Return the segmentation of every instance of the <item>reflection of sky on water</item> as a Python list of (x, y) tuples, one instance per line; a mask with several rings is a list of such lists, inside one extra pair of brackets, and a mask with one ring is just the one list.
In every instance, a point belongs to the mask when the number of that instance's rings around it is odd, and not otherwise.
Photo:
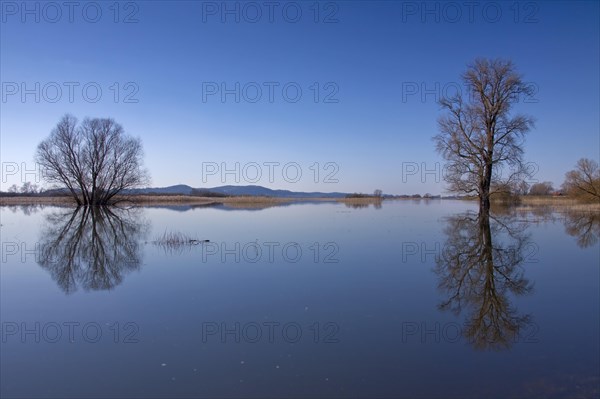
[[(51, 393), (55, 396), (118, 395), (279, 395), (330, 396), (343, 394), (397, 396), (397, 392), (437, 396), (546, 394), (588, 392), (598, 387), (598, 364), (599, 260), (597, 219), (557, 214), (534, 215), (530, 213), (500, 214), (499, 221), (514, 227), (514, 220), (524, 226), (522, 251), (515, 250), (519, 241), (490, 220), (490, 232), (495, 248), (508, 249), (508, 260), (521, 259), (515, 274), (531, 282), (532, 292), (516, 295), (502, 280), (502, 262), (494, 256), (495, 289), (502, 293), (514, 317), (531, 315), (520, 339), (502, 351), (476, 350), (465, 338), (453, 343), (439, 333), (406, 335), (408, 326), (428, 329), (466, 323), (482, 308), (477, 295), (457, 314), (437, 308), (452, 295), (440, 286), (449, 269), (436, 263), (436, 256), (448, 242), (470, 244), (480, 235), (476, 222), (462, 232), (452, 221), (474, 210), (474, 204), (458, 201), (436, 202), (386, 201), (381, 208), (349, 208), (342, 204), (303, 204), (249, 211), (206, 208), (180, 212), (162, 208), (142, 209), (133, 221), (148, 223), (146, 235), (127, 235), (127, 240), (138, 241), (140, 268), (126, 269), (110, 290), (87, 289), (84, 283), (68, 296), (33, 252), (6, 258), (1, 267), (1, 322), (95, 322), (107, 327), (100, 342), (23, 343), (11, 336), (2, 345), (2, 395)], [(212, 338), (203, 343), (203, 323), (298, 323), (303, 329), (303, 341), (293, 344), (278, 339), (274, 343), (224, 342)], [(45, 208), (28, 216), (2, 208), (2, 242), (25, 242), (28, 249), (53, 239), (51, 231), (62, 231), (60, 223), (47, 224), (57, 208)], [(168, 230), (211, 241), (173, 253), (151, 242)], [(337, 324), (339, 343), (313, 343), (310, 327), (316, 322)], [(122, 335), (125, 322), (136, 323), (138, 344), (115, 344), (108, 326), (119, 321)], [(291, 242), (301, 249), (301, 257), (284, 256), (281, 249)], [(262, 257), (254, 262), (255, 253), (242, 251), (257, 244), (263, 249)], [(474, 279), (473, 292), (478, 294), (483, 286)], [(273, 260), (267, 256), (268, 242), (273, 245)], [(114, 237), (106, 233), (104, 239), (114, 243)], [(593, 236), (582, 241), (581, 237), (591, 231)]]

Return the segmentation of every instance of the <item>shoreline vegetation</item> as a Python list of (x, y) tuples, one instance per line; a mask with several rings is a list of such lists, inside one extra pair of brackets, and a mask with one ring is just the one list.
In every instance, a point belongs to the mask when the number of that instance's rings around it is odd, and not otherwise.
[[(229, 205), (242, 204), (240, 205), (263, 204), (272, 205), (305, 202), (338, 202), (352, 204), (363, 204), (379, 203), (384, 200), (378, 197), (342, 198), (329, 197), (305, 198), (254, 196), (207, 197), (191, 195), (141, 195), (118, 196), (116, 204), (126, 204), (143, 206), (150, 205), (206, 205), (225, 204)], [(60, 205), (68, 205), (77, 206), (75, 200), (70, 196), (56, 196), (20, 195), (18, 196), (12, 196), (0, 197), (0, 206), (11, 205), (31, 205), (35, 204)]]
[[(476, 201), (476, 197), (447, 198), (441, 197), (428, 198), (424, 197), (419, 198), (411, 197), (380, 197), (370, 196), (335, 198), (326, 197), (318, 198), (300, 198), (253, 196), (207, 197), (188, 195), (130, 195), (118, 197), (117, 204), (137, 206), (169, 205), (173, 206), (180, 205), (208, 206), (223, 205), (231, 207), (258, 207), (284, 205), (307, 202), (317, 203), (321, 202), (342, 203), (350, 205), (373, 204), (380, 204), (385, 201), (440, 201), (453, 200)], [(588, 201), (578, 198), (567, 196), (536, 196), (526, 195), (518, 197), (517, 201), (512, 205), (518, 208), (539, 207), (545, 207), (550, 206), (575, 210), (596, 211), (600, 212), (600, 201)], [(6, 196), (0, 197), (0, 206), (23, 205), (39, 205), (78, 206), (71, 196), (17, 195), (19, 196)]]
[(547, 196), (526, 196), (520, 197), (520, 201), (514, 206), (518, 210), (536, 209), (540, 208), (549, 207), (557, 211), (564, 210), (573, 211), (600, 212), (600, 201), (592, 201), (578, 198), (563, 196), (559, 197)]

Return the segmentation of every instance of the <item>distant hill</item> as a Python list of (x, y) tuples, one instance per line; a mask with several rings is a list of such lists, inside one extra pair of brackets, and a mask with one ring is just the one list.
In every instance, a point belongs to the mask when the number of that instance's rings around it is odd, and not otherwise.
[(193, 189), (192, 187), (182, 184), (178, 184), (180, 185), (175, 185), (166, 187), (148, 188), (132, 189), (124, 190), (123, 193), (126, 194), (175, 194), (190, 195)]
[(174, 185), (174, 186), (151, 188), (125, 190), (124, 194), (164, 194), (171, 195), (175, 194), (188, 195), (192, 194), (192, 191), (222, 194), (230, 196), (264, 196), (288, 198), (344, 198), (348, 193), (336, 192), (299, 192), (287, 190), (275, 190), (260, 186), (255, 185), (239, 186), (230, 185), (208, 188), (194, 188), (185, 184)]

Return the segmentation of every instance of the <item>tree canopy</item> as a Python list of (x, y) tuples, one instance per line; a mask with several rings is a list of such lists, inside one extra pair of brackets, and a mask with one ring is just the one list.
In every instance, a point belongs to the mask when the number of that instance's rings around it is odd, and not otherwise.
[(143, 151), (141, 141), (126, 135), (122, 126), (110, 118), (86, 118), (79, 126), (76, 118), (71, 115), (65, 115), (51, 132), (50, 136), (39, 144), (36, 153), (36, 160), (45, 171), (45, 179), (51, 183), (55, 183), (67, 189), (79, 205), (106, 205), (113, 202), (116, 195), (126, 189), (137, 187), (147, 184), (149, 180), (148, 174), (142, 166)]
[[(534, 125), (534, 119), (522, 114), (510, 115), (514, 105), (521, 98), (532, 94), (533, 90), (522, 78), (511, 61), (500, 60), (476, 59), (461, 77), (467, 90), (464, 95), (459, 91), (456, 95), (441, 100), (440, 105), (447, 112), (439, 120), (440, 133), (434, 137), (437, 151), (449, 162), (445, 177), (451, 191), (479, 196), (481, 209), (489, 212), (490, 202), (490, 189), (491, 185), (517, 184), (518, 180), (526, 171), (523, 165), (523, 146), (525, 135)], [(502, 166), (510, 167), (511, 172), (502, 178), (500, 173)]]

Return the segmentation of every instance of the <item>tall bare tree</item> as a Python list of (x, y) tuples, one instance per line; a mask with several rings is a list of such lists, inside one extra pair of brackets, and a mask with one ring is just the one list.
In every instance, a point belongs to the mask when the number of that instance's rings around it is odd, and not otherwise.
[(593, 160), (585, 158), (581, 158), (576, 165), (576, 169), (566, 173), (565, 180), (562, 187), (570, 194), (584, 197), (598, 201), (600, 200), (600, 169), (597, 162)]
[(148, 183), (148, 174), (142, 166), (143, 151), (141, 141), (126, 135), (122, 127), (112, 119), (87, 118), (78, 126), (76, 117), (65, 115), (51, 132), (50, 136), (39, 144), (36, 153), (36, 160), (45, 171), (45, 179), (52, 183), (57, 183), (68, 189), (78, 205), (104, 205), (112, 203), (116, 195), (125, 189), (138, 187)]
[[(519, 114), (511, 116), (512, 107), (520, 99), (533, 94), (533, 87), (524, 82), (511, 61), (478, 59), (469, 65), (462, 77), (466, 90), (465, 94), (459, 92), (452, 97), (441, 99), (440, 104), (447, 114), (439, 119), (440, 133), (434, 137), (437, 151), (448, 161), (447, 172), (444, 177), (449, 184), (450, 191), (478, 195), (480, 203), (480, 209), (489, 213), (490, 203), (490, 188), (493, 184), (500, 185), (500, 180), (504, 179), (503, 185), (513, 185), (526, 171), (522, 162), (524, 136), (534, 125), (534, 121), (531, 117)], [(510, 166), (511, 173), (503, 177), (500, 172), (503, 166)]]

